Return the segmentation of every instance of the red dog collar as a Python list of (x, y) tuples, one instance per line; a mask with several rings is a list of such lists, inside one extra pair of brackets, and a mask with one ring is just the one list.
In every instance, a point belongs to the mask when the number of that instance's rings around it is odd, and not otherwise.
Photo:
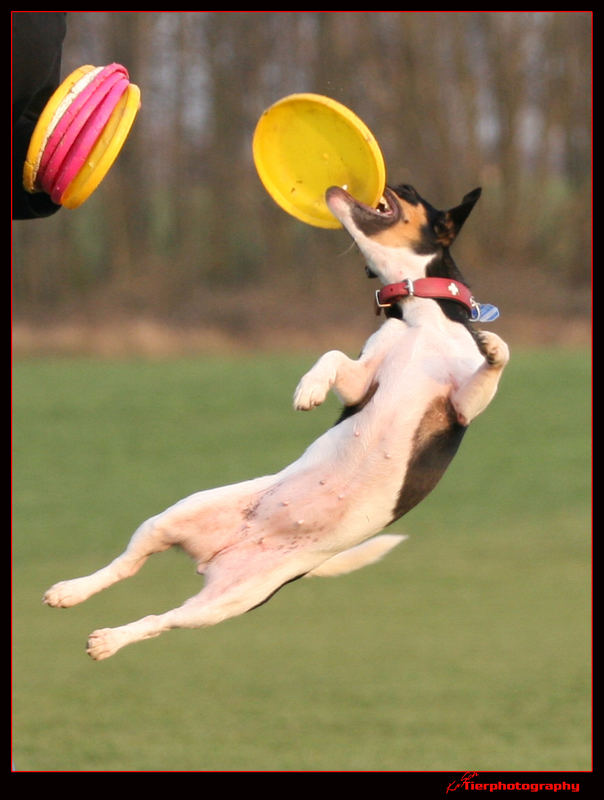
[(465, 306), (473, 317), (477, 305), (468, 287), (458, 281), (446, 278), (432, 277), (434, 278), (421, 278), (414, 281), (407, 279), (401, 282), (387, 285), (376, 292), (377, 315), (385, 307), (389, 307), (402, 298), (410, 296), (425, 298), (453, 300)]

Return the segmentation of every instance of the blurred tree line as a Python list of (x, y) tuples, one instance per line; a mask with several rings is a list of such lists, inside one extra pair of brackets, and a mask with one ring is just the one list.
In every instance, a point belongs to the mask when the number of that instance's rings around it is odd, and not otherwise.
[(479, 184), (485, 192), (474, 213), (471, 234), (464, 233), (455, 249), (458, 260), (470, 262), (476, 283), (482, 272), (498, 270), (501, 282), (524, 269), (548, 274), (560, 284), (589, 284), (591, 252), (591, 13), (587, 12), (70, 12), (63, 57), (63, 76), (82, 64), (123, 63), (142, 92), (142, 107), (126, 145), (105, 181), (82, 207), (47, 219), (13, 224), (13, 297), (16, 316), (65, 315), (87, 308), (156, 315), (179, 323), (213, 319), (228, 322), (229, 297), (268, 289), (291, 302), (321, 294), (326, 286), (351, 279), (350, 258), (342, 258), (350, 242), (344, 233), (305, 226), (277, 207), (261, 186), (251, 155), (252, 133), (263, 110), (288, 93), (310, 91), (328, 95), (353, 109), (372, 130), (384, 153), (390, 183), (410, 182), (435, 205), (446, 209)]

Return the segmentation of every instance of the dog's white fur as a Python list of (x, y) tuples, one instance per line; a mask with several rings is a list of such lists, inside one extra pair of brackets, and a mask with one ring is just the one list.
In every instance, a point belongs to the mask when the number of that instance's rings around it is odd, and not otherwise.
[[(195, 628), (212, 625), (256, 607), (286, 583), (300, 576), (322, 576), (342, 574), (376, 561), (406, 537), (395, 535), (374, 536), (392, 521), (392, 512), (413, 450), (415, 433), (429, 403), (438, 398), (449, 398), (459, 421), (465, 427), (490, 403), (509, 355), (506, 344), (493, 333), (481, 333), (481, 353), (467, 327), (448, 319), (433, 299), (406, 298), (404, 320), (389, 319), (369, 338), (358, 361), (334, 350), (324, 354), (300, 382), (294, 394), (294, 408), (305, 411), (321, 404), (332, 389), (347, 406), (361, 403), (373, 385), (380, 384), (375, 396), (361, 411), (342, 420), (313, 443), (300, 458), (277, 474), (194, 494), (140, 525), (123, 554), (92, 575), (55, 584), (43, 598), (49, 606), (70, 607), (124, 578), (134, 575), (150, 555), (178, 544), (194, 561), (206, 580), (201, 591), (178, 608), (118, 627), (97, 630), (88, 637), (88, 653), (95, 659), (106, 659), (124, 646), (174, 628)], [(418, 256), (407, 247), (393, 248), (365, 236), (356, 227), (343, 194), (335, 193), (328, 201), (331, 209), (355, 240), (370, 267), (384, 284), (423, 277), (431, 256)]]

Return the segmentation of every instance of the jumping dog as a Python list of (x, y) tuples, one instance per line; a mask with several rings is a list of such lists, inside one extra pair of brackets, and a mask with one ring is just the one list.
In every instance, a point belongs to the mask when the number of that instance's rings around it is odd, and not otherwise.
[(375, 535), (413, 508), (434, 488), (452, 459), (470, 422), (490, 404), (509, 356), (508, 347), (495, 333), (474, 331), (472, 320), (480, 317), (480, 309), (466, 285), (449, 250), (481, 193), (478, 189), (466, 195), (458, 206), (441, 212), (422, 199), (412, 186), (387, 187), (378, 209), (364, 205), (339, 186), (326, 191), (326, 204), (355, 242), (365, 260), (368, 275), (378, 278), (383, 286), (376, 294), (377, 311), (384, 309), (386, 319), (367, 342), (356, 361), (337, 350), (327, 351), (301, 379), (294, 393), (294, 408), (307, 411), (321, 404), (332, 389), (343, 403), (342, 416), (297, 459), (279, 473), (193, 494), (140, 525), (123, 553), (108, 565), (90, 575), (56, 584), (45, 593), (44, 602), (52, 607), (71, 607), (138, 571), (149, 556), (177, 545), (193, 559), (205, 581), (202, 590), (177, 608), (118, 627), (96, 630), (88, 637), (87, 652), (95, 660), (108, 658), (126, 645), (155, 636), (174, 628), (197, 628), (216, 624), (262, 604), (284, 585), (300, 577), (340, 575), (376, 561), (406, 537), (392, 534)]

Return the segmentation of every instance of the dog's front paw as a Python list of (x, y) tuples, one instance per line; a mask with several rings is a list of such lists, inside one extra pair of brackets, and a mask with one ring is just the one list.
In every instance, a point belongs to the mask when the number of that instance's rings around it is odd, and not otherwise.
[(480, 350), (489, 365), (495, 368), (503, 368), (509, 360), (509, 349), (506, 343), (496, 334), (492, 332), (480, 331), (478, 334), (478, 342)]
[(309, 410), (323, 403), (326, 397), (330, 387), (323, 381), (318, 380), (312, 373), (307, 373), (301, 380), (294, 394), (294, 399), (293, 403), (296, 410)]

